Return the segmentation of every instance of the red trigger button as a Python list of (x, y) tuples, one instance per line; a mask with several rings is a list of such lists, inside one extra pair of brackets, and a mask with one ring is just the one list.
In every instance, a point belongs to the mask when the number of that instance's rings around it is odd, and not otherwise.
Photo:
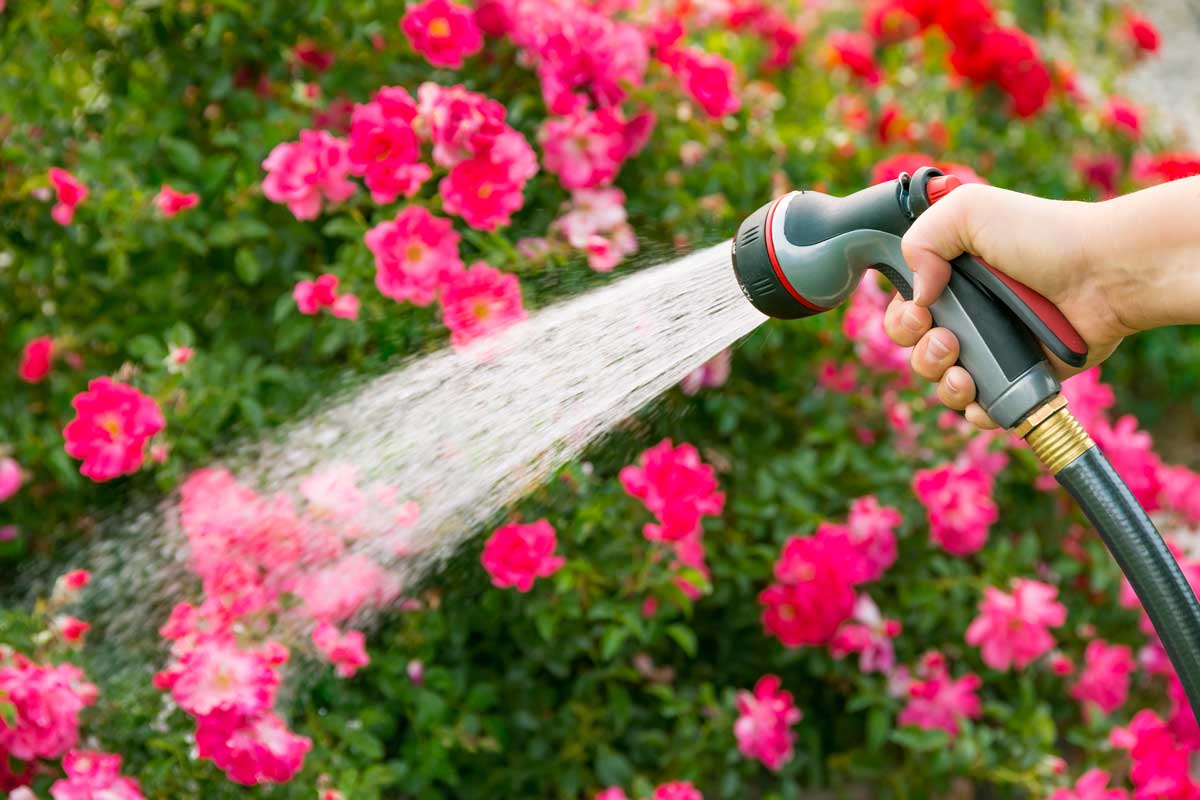
[(956, 188), (962, 185), (962, 180), (954, 175), (941, 175), (930, 178), (926, 184), (926, 191), (927, 199), (930, 205), (935, 203), (951, 191)]

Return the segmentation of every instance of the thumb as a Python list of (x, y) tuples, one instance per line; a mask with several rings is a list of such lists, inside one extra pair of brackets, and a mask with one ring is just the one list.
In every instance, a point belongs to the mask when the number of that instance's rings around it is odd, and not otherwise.
[(969, 184), (960, 187), (946, 196), (918, 217), (902, 240), (902, 253), (914, 275), (913, 298), (918, 305), (927, 307), (935, 301), (945, 288), (951, 275), (950, 260), (966, 252), (972, 252), (969, 219), (979, 203), (979, 190), (987, 187)]

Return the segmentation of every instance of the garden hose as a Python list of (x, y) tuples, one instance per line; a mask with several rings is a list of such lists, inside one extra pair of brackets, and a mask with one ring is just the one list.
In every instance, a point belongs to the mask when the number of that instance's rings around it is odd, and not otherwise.
[(1013, 432), (1023, 436), (1038, 457), (1084, 511), (1130, 583), (1150, 619), (1177, 674), (1194, 714), (1200, 707), (1200, 606), (1178, 563), (1143, 508), (1099, 448), (1065, 406), (1065, 399), (1059, 397), (1045, 407), (1055, 406), (1035, 424)]
[[(955, 257), (948, 286), (930, 308), (935, 325), (949, 329), (960, 342), (959, 364), (971, 374), (977, 389), (977, 401), (995, 422), (1026, 441), (1095, 526), (1142, 603), (1180, 679), (1194, 714), (1200, 709), (1200, 605), (1167, 546), (1135, 497), (1070, 412), (1044, 351), (1048, 351), (1069, 365), (1081, 368), (1087, 361), (1087, 345), (1061, 311), (1041, 294), (971, 254)], [(786, 319), (804, 318), (830, 309), (847, 300), (869, 268), (883, 273), (905, 299), (912, 299), (913, 275), (901, 253), (901, 238), (916, 218), (962, 182), (929, 166), (916, 171), (841, 198), (810, 191), (795, 191), (774, 200), (745, 219), (733, 240), (732, 263), (741, 289), (751, 303), (768, 316)]]

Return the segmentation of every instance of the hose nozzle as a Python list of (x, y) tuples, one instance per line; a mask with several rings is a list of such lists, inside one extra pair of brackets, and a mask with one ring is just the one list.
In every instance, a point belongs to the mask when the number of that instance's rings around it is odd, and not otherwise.
[[(904, 298), (912, 300), (913, 274), (902, 254), (901, 240), (915, 219), (954, 188), (937, 169), (925, 167), (841, 198), (813, 191), (793, 191), (759, 208), (742, 222), (733, 241), (732, 263), (741, 289), (753, 306), (770, 317), (789, 319), (808, 317), (834, 308), (848, 299), (869, 269), (884, 275)], [(1072, 364), (1086, 355), (1086, 348), (1057, 309), (1044, 298), (966, 254), (957, 258), (947, 287), (930, 308), (935, 324), (950, 329), (959, 340), (961, 364), (975, 379), (978, 402), (998, 424), (1010, 428), (1058, 393), (1061, 387), (1047, 366), (1039, 341)]]
[[(1200, 710), (1200, 605), (1170, 550), (1125, 483), (1072, 414), (1041, 348), (1077, 368), (1087, 364), (1087, 344), (1052, 301), (972, 255), (964, 254), (951, 261), (953, 268), (947, 287), (930, 308), (935, 325), (948, 328), (960, 342), (959, 364), (975, 379), (978, 402), (994, 421), (1023, 439), (1075, 499), (1103, 538), (1149, 615), (1195, 712)], [(742, 291), (756, 308), (768, 316), (789, 319), (809, 316), (831, 309), (848, 298), (868, 268), (880, 271), (906, 299), (912, 300), (913, 274), (902, 255), (901, 238), (916, 218), (956, 186), (937, 170), (927, 167), (841, 198), (814, 192), (792, 192), (769, 203), (744, 220), (733, 241), (732, 264)]]

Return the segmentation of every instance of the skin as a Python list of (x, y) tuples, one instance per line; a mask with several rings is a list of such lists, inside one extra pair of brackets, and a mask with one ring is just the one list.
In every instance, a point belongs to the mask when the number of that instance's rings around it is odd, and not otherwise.
[[(952, 191), (916, 220), (902, 241), (903, 254), (914, 273), (914, 301), (906, 302), (897, 294), (886, 311), (885, 330), (899, 346), (914, 346), (910, 364), (917, 375), (937, 384), (937, 398), (948, 407), (965, 412), (966, 418), (981, 429), (997, 427), (975, 401), (976, 387), (968, 372), (955, 364), (960, 349), (950, 330), (933, 327), (928, 307), (947, 285), (951, 268), (948, 260), (969, 251), (1034, 289), (1056, 304), (1089, 345), (1089, 367), (1104, 361), (1127, 335), (1166, 325), (1200, 323), (1200, 175), (1099, 203), (1048, 200), (990, 186), (968, 184)], [(1047, 353), (1060, 378), (1079, 372)]]

